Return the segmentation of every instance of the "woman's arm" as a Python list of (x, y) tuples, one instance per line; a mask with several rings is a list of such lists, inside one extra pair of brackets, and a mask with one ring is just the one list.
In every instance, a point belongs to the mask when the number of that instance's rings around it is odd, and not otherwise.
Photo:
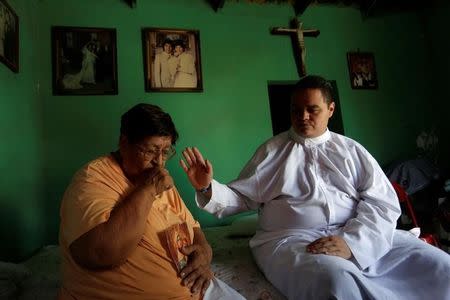
[(191, 289), (191, 292), (195, 294), (199, 293), (204, 294), (204, 293), (208, 287), (213, 276), (210, 266), (212, 259), (212, 250), (200, 227), (194, 227), (194, 233), (193, 244), (182, 249), (184, 254), (188, 255), (188, 264), (181, 271), (182, 283)]
[(156, 195), (173, 186), (173, 182), (166, 170), (161, 170), (148, 181), (139, 186), (116, 206), (112, 211), (109, 220), (98, 225), (74, 241), (70, 246), (70, 251), (73, 258), (79, 265), (88, 269), (98, 269), (114, 267), (124, 262), (129, 255), (137, 246), (141, 239), (145, 229), (148, 214), (151, 208)]

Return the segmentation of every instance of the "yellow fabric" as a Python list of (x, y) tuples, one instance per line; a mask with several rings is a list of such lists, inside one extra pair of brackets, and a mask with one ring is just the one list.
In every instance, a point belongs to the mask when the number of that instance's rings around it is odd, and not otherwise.
[(64, 195), (60, 212), (61, 221), (60, 226), (60, 242), (63, 260), (63, 283), (59, 293), (59, 299), (188, 299), (192, 299), (189, 289), (181, 285), (181, 280), (177, 273), (175, 265), (172, 261), (162, 231), (176, 223), (187, 222), (192, 242), (193, 236), (193, 228), (199, 226), (186, 207), (175, 187), (157, 197), (149, 213), (145, 232), (135, 251), (130, 255), (125, 263), (111, 270), (97, 271), (90, 271), (82, 268), (75, 263), (70, 254), (69, 247), (71, 243), (94, 227), (108, 220), (111, 211), (118, 201), (122, 199), (133, 189), (133, 185), (125, 176), (120, 167), (112, 156), (105, 156), (91, 162), (76, 173)]

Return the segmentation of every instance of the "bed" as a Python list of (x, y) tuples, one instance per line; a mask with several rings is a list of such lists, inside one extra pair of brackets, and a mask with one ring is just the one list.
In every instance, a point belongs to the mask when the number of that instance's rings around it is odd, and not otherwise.
[[(253, 222), (250, 217), (241, 219), (237, 222), (227, 226), (205, 228), (204, 232), (213, 249), (214, 256), (212, 263), (212, 268), (216, 276), (236, 290), (249, 300), (280, 300), (285, 299), (276, 288), (268, 282), (258, 268), (253, 260), (248, 244), (253, 228)], [(58, 245), (50, 245), (43, 248), (36, 254), (29, 259), (19, 264), (0, 263), (0, 299), (38, 300), (54, 299), (61, 282), (59, 272), (61, 259)]]

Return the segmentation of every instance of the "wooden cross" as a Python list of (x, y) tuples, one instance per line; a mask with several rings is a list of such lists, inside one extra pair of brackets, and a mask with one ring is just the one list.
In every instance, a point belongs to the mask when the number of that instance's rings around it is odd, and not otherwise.
[(312, 29), (302, 30), (302, 23), (297, 20), (297, 18), (293, 18), (291, 21), (290, 28), (286, 28), (278, 27), (272, 28), (271, 33), (274, 34), (283, 34), (290, 35), (292, 40), (295, 60), (296, 62), (298, 72), (301, 78), (306, 75), (305, 61), (306, 55), (306, 50), (304, 40), (304, 36), (311, 37), (316, 37), (320, 34), (320, 30)]

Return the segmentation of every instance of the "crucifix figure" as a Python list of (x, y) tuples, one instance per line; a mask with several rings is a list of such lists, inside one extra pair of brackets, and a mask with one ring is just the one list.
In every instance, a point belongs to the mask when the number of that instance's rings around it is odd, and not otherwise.
[(308, 29), (306, 30), (302, 29), (302, 23), (300, 22), (294, 17), (291, 22), (290, 28), (286, 28), (278, 27), (272, 28), (271, 33), (274, 34), (285, 34), (290, 35), (293, 43), (294, 55), (299, 75), (302, 77), (306, 75), (305, 63), (306, 51), (304, 40), (304, 36), (311, 37), (317, 37), (320, 33), (320, 31), (315, 29)]

